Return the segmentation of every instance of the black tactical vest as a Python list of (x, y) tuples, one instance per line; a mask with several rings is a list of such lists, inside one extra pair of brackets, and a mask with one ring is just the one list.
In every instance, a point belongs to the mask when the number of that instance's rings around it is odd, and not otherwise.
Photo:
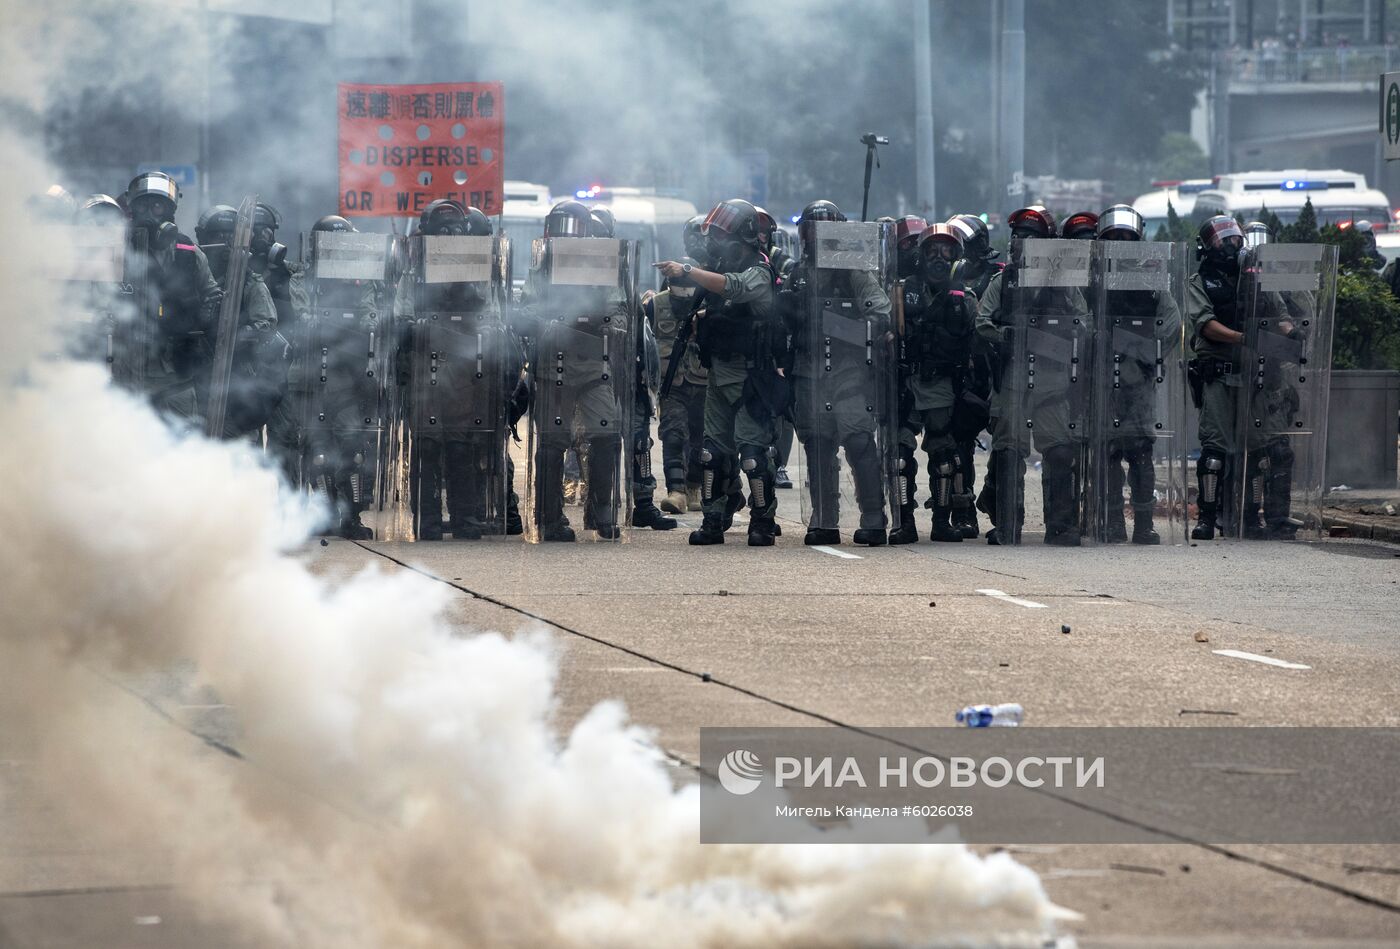
[[(724, 300), (716, 307), (718, 295), (712, 294), (707, 299), (705, 318), (699, 321), (697, 340), (705, 364), (716, 355), (723, 358), (746, 357), (755, 354), (760, 346), (772, 343), (768, 336), (772, 329), (767, 320), (752, 304)], [(762, 263), (770, 278), (775, 280), (770, 266)]]
[(905, 351), (911, 373), (916, 373), (922, 381), (930, 381), (934, 375), (954, 375), (966, 367), (971, 356), (974, 339), (974, 331), (966, 312), (964, 297), (960, 291), (935, 291), (923, 284), (916, 286), (906, 286), (904, 293), (905, 335)]
[(1237, 304), (1238, 288), (1238, 274), (1213, 265), (1208, 261), (1202, 263), (1199, 272), (1204, 289), (1211, 303), (1214, 319), (1229, 328), (1238, 331), (1242, 330), (1240, 310)]

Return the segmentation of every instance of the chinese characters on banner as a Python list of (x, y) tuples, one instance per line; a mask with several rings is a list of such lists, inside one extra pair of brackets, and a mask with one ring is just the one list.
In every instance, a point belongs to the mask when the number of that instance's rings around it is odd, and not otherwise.
[(339, 130), (340, 214), (347, 216), (416, 216), (433, 200), (448, 197), (492, 215), (500, 213), (503, 196), (503, 139), (504, 117), (503, 86), (498, 82), (407, 85), (339, 83)]

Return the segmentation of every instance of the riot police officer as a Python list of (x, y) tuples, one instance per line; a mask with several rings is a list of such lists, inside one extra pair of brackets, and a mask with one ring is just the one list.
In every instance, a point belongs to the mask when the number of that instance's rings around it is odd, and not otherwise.
[[(1196, 540), (1212, 540), (1215, 535), (1230, 474), (1227, 470), (1240, 433), (1235, 431), (1237, 394), (1244, 384), (1241, 344), (1245, 305), (1239, 298), (1240, 256), (1245, 237), (1234, 217), (1218, 214), (1203, 223), (1198, 232), (1199, 268), (1189, 279), (1187, 293), (1187, 314), (1193, 334), (1193, 394), (1198, 390), (1200, 453), (1197, 465), (1198, 495), (1198, 522), (1191, 535)], [(1244, 501), (1245, 507), (1258, 506), (1259, 498)], [(1255, 479), (1246, 477), (1245, 485), (1252, 485)]]
[[(597, 235), (598, 224), (583, 204), (570, 200), (557, 203), (546, 217), (540, 259), (527, 278), (522, 304), (526, 306), (534, 349), (530, 361), (536, 385), (530, 411), (530, 445), (533, 500), (529, 536), (548, 541), (571, 542), (576, 536), (564, 513), (564, 455), (573, 445), (578, 445), (583, 478), (587, 485), (583, 525), (604, 540), (622, 536), (618, 521), (622, 487), (619, 468), (624, 438), (635, 437), (629, 430), (624, 436), (624, 416), (630, 415), (636, 397), (635, 338), (637, 312), (631, 312), (615, 271), (608, 276), (609, 283), (563, 283), (554, 272), (569, 240)], [(614, 372), (609, 354), (626, 346), (626, 372)]]
[(181, 193), (173, 179), (161, 172), (144, 172), (131, 181), (123, 197), (131, 218), (134, 285), (141, 287), (144, 299), (138, 302), (138, 321), (122, 345), (141, 350), (137, 355), (125, 354), (123, 359), (139, 366), (134, 382), (149, 397), (156, 410), (190, 422), (197, 417), (196, 381), (210, 370), (213, 334), (217, 325), (222, 293), (203, 252), (173, 224)]
[(271, 205), (259, 203), (255, 211), (251, 247), (250, 270), (260, 275), (266, 284), (278, 316), (277, 332), (286, 343), (287, 363), (287, 383), (285, 395), (273, 410), (267, 422), (268, 451), (277, 458), (289, 483), (295, 484), (297, 477), (299, 433), (298, 394), (305, 392), (305, 354), (299, 350), (299, 344), (304, 342), (305, 323), (310, 311), (310, 300), (304, 267), (292, 259), (286, 245), (277, 241), (277, 232), (282, 223), (281, 214)]
[[(783, 285), (778, 304), (791, 339), (796, 434), (805, 456), (810, 507), (805, 545), (840, 544), (840, 449), (844, 454), (854, 483), (860, 523), (852, 538), (857, 545), (880, 546), (887, 542), (888, 519), (885, 510), (884, 467), (878, 435), (880, 399), (875, 380), (884, 366), (873, 360), (864, 327), (875, 326), (873, 345), (883, 347), (890, 330), (891, 306), (875, 272), (859, 269), (846, 270), (824, 269), (818, 259), (816, 229), (817, 222), (845, 222), (845, 215), (831, 201), (819, 200), (804, 208), (798, 224), (803, 249), (802, 258)], [(861, 327), (848, 342), (837, 326)], [(827, 300), (845, 304), (827, 308)]]
[(393, 338), (386, 330), (389, 304), (387, 241), (375, 241), (376, 254), (357, 262), (356, 276), (349, 276), (328, 248), (338, 239), (358, 236), (358, 230), (344, 217), (329, 214), (316, 221), (311, 234), (312, 313), (305, 323), (304, 393), (292, 393), (301, 406), (301, 444), (300, 481), (325, 498), (335, 517), (330, 530), (349, 539), (371, 539), (375, 532), (361, 521), (361, 514), (372, 506), (376, 493), (386, 490), (386, 427), (389, 376), (393, 370)]
[[(996, 527), (986, 535), (990, 545), (1018, 543), (1024, 519), (1025, 457), (1030, 453), (1029, 433), (1033, 431), (1036, 449), (1041, 453), (1045, 544), (1061, 546), (1080, 546), (1078, 488), (1081, 429), (1078, 422), (1087, 411), (1083, 394), (1073, 386), (1075, 363), (1058, 355), (1059, 350), (1071, 351), (1075, 343), (1058, 336), (1050, 345), (1057, 354), (1042, 360), (1034, 367), (1016, 362), (1016, 357), (1035, 356), (1027, 350), (1026, 326), (1031, 319), (1061, 333), (1089, 334), (1088, 304), (1083, 290), (1088, 281), (1087, 255), (1081, 272), (1083, 286), (1060, 283), (1046, 287), (1028, 279), (1023, 287), (1021, 273), (1030, 268), (1023, 254), (991, 281), (978, 309), (977, 330), (988, 342), (1001, 346), (1001, 383), (993, 409), (993, 454), (978, 508), (992, 516)], [(1053, 214), (1039, 205), (1018, 209), (1007, 218), (1014, 240), (1056, 238), (1057, 231)], [(1036, 373), (1033, 387), (1024, 382), (1031, 372)]]
[[(224, 431), (226, 439), (255, 434), (260, 440), (261, 429), (286, 395), (288, 344), (277, 332), (278, 312), (263, 277), (250, 265), (245, 272), (239, 316), (241, 321), (233, 355)], [(222, 291), (228, 293), (227, 277), (238, 212), (230, 205), (216, 205), (201, 213), (195, 228), (196, 238)], [(202, 410), (209, 398), (208, 380), (201, 374), (196, 386)], [(259, 222), (255, 210), (253, 225), (256, 232)]]
[[(700, 490), (701, 480), (700, 452), (702, 447), (705, 392), (707, 372), (700, 362), (697, 348), (687, 339), (685, 351), (679, 357), (682, 361), (673, 374), (670, 387), (661, 401), (659, 431), (663, 454), (663, 467), (668, 496), (659, 505), (668, 513), (679, 514), (701, 506)], [(659, 359), (662, 366), (668, 366), (685, 322), (692, 319), (698, 288), (682, 279), (667, 278), (665, 289), (647, 299), (644, 308), (648, 321), (654, 324)], [(687, 256), (679, 262), (694, 268), (699, 262)]]
[[(1111, 349), (1113, 379), (1108, 408), (1114, 422), (1107, 440), (1107, 462), (1103, 487), (1106, 499), (1105, 539), (1112, 543), (1128, 541), (1123, 502), (1124, 464), (1134, 523), (1131, 539), (1135, 545), (1157, 545), (1162, 541), (1153, 524), (1156, 480), (1154, 458), (1157, 388), (1161, 381), (1148, 353), (1120, 348), (1113, 326), (1102, 326), (1098, 345)], [(1110, 285), (1101, 289), (1099, 297), (1114, 321), (1135, 322), (1151, 328), (1149, 339), (1179, 339), (1180, 313), (1172, 293), (1148, 289), (1115, 289)], [(1097, 236), (1100, 241), (1142, 242), (1145, 237), (1145, 221), (1133, 207), (1121, 204), (1108, 207), (1097, 219)], [(1111, 365), (1102, 359), (1098, 363), (1106, 369)], [(1099, 385), (1108, 386), (1108, 379), (1101, 379)]]
[[(469, 282), (458, 279), (430, 283), (426, 270), (429, 251), (424, 243), (412, 271), (402, 277), (394, 305), (395, 315), (408, 328), (406, 350), (411, 350), (408, 391), (408, 414), (411, 442), (410, 493), (416, 536), (419, 540), (440, 540), (448, 530), (455, 540), (478, 540), (486, 533), (503, 533), (506, 491), (506, 386), (513, 390), (520, 373), (520, 356), (502, 322), (499, 297), (490, 281)], [(449, 199), (437, 199), (420, 212), (419, 236), (490, 237), (493, 229), (484, 212)], [(443, 523), (444, 500), (449, 522)]]
[(957, 392), (967, 368), (975, 338), (975, 298), (963, 289), (956, 275), (956, 265), (963, 255), (961, 232), (947, 224), (934, 224), (922, 229), (918, 242), (918, 273), (904, 283), (904, 320), (902, 397), (904, 401), (897, 464), (901, 513), (899, 529), (889, 538), (892, 544), (916, 543), (918, 536), (915, 514), (917, 463), (914, 452), (920, 436), (928, 462), (933, 525), (930, 540), (941, 542), (961, 542), (964, 533), (951, 522), (961, 460), (953, 433)]
[[(994, 375), (996, 368), (993, 347), (980, 336), (974, 339), (968, 367), (956, 380), (956, 398), (953, 421), (953, 437), (957, 446), (959, 461), (955, 475), (952, 521), (966, 539), (976, 538), (980, 532), (975, 504), (976, 484), (975, 453), (981, 434), (989, 428)], [(963, 255), (958, 262), (958, 281), (972, 297), (974, 306), (985, 295), (992, 280), (1006, 265), (996, 260), (1000, 252), (991, 248), (989, 231), (985, 222), (976, 214), (958, 214), (946, 222), (960, 233), (963, 243)]]
[[(652, 470), (651, 449), (653, 445), (650, 430), (653, 414), (653, 394), (660, 384), (660, 357), (657, 340), (649, 318), (638, 321), (635, 393), (633, 417), (631, 468), (633, 493), (633, 509), (630, 520), (633, 527), (648, 527), (655, 530), (672, 530), (678, 525), (676, 519), (665, 516), (655, 503), (656, 480)], [(615, 237), (615, 217), (607, 207), (596, 206), (589, 211), (593, 220), (592, 237), (609, 238)]]
[(709, 372), (705, 409), (702, 496), (704, 512), (702, 526), (689, 536), (691, 545), (722, 544), (731, 514), (730, 498), (739, 493), (738, 472), (732, 470), (735, 455), (749, 488), (750, 516), (748, 543), (752, 546), (772, 546), (776, 532), (775, 468), (773, 455), (774, 421), (786, 411), (790, 397), (775, 358), (775, 346), (781, 346), (783, 337), (774, 306), (774, 274), (763, 256), (757, 212), (749, 201), (730, 199), (715, 205), (702, 226), (712, 270), (668, 260), (656, 265), (668, 279), (686, 277), (707, 295), (705, 314), (696, 327), (699, 353)]

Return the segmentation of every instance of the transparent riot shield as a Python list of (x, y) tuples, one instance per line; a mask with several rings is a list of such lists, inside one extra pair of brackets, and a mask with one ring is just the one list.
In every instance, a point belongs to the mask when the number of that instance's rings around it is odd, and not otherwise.
[(997, 537), (1004, 543), (1069, 541), (1079, 534), (1091, 396), (1093, 328), (1089, 303), (1092, 242), (1080, 240), (1026, 239), (1013, 242), (1011, 262), (1003, 279), (1002, 318), (1008, 342), (1003, 347), (1004, 366), (999, 417), (993, 439)]
[(407, 330), (411, 346), (403, 443), (409, 470), (409, 491), (397, 501), (408, 505), (412, 539), (436, 539), (449, 532), (456, 540), (505, 534), (508, 485), (506, 395), (520, 369), (514, 364), (501, 306), (498, 259), (501, 236), (418, 236), (410, 239), (412, 285), (399, 291), (412, 294), (412, 308), (399, 304), (398, 311), (412, 314)]
[(223, 438), (229, 409), (235, 351), (242, 319), (243, 290), (251, 256), (250, 248), (253, 216), (259, 198), (255, 195), (248, 195), (240, 204), (233, 236), (229, 248), (227, 267), (222, 285), (224, 289), (215, 335), (213, 356), (204, 408), (205, 434), (212, 438)]
[(407, 461), (401, 448), (405, 426), (400, 412), (398, 351), (393, 315), (385, 309), (390, 247), (388, 235), (335, 232), (312, 232), (308, 244), (312, 254), (307, 272), (312, 306), (304, 328), (304, 381), (302, 392), (300, 485), (320, 495), (331, 509), (335, 528), (347, 534), (392, 540), (412, 534), (398, 499), (408, 494)]
[(1335, 246), (1318, 244), (1267, 244), (1256, 249), (1242, 269), (1240, 298), (1245, 314), (1241, 385), (1238, 395), (1228, 495), (1221, 506), (1227, 513), (1225, 533), (1233, 536), (1292, 539), (1300, 529), (1315, 536), (1321, 532), (1321, 507), (1325, 488), (1326, 433), (1338, 251)]
[[(574, 535), (600, 539), (625, 539), (631, 504), (630, 450), (637, 379), (639, 243), (595, 238), (552, 238), (537, 241), (534, 257), (540, 263), (532, 276), (531, 361), (534, 389), (528, 416), (523, 519), (527, 541), (566, 540)], [(576, 450), (583, 482), (582, 494), (566, 509), (563, 487), (565, 452)]]
[(811, 530), (847, 530), (898, 527), (898, 504), (887, 503), (898, 496), (894, 477), (898, 455), (898, 367), (891, 301), (895, 286), (893, 233), (887, 225), (874, 222), (822, 222), (813, 222), (812, 245), (806, 258), (805, 320), (794, 367), (794, 421), (802, 458), (799, 468), (801, 516)]
[(118, 358), (126, 355), (118, 350), (118, 325), (133, 321), (137, 312), (133, 276), (128, 273), (127, 232), (123, 226), (44, 225), (36, 229), (35, 239), (44, 276), (53, 282), (59, 295), (62, 318), (58, 327), (57, 352), (69, 358), (106, 364), (116, 376), (118, 370)]
[(1097, 241), (1093, 254), (1094, 362), (1092, 374), (1093, 406), (1084, 474), (1083, 537), (1102, 543), (1181, 544), (1187, 540), (1187, 394), (1184, 367), (1183, 299), (1186, 260), (1182, 245), (1163, 242)]

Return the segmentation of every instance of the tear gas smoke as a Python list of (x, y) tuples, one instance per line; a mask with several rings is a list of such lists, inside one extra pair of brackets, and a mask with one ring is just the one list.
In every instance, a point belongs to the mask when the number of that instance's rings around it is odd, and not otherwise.
[[(250, 450), (173, 431), (136, 399), (109, 387), (103, 367), (46, 358), (55, 345), (42, 331), (63, 325), (65, 303), (37, 272), (23, 226), (2, 232), (0, 451), (0, 598), (7, 606), (0, 642), (0, 714), (6, 747), (21, 749), (27, 775), (60, 821), (91, 849), (128, 853), (115, 882), (173, 881), (213, 925), (244, 933), (262, 947), (599, 946), (676, 946), (815, 946), (946, 943), (957, 939), (1037, 944), (1058, 917), (1033, 873), (1001, 854), (983, 860), (961, 846), (699, 847), (698, 793), (676, 788), (644, 729), (628, 722), (620, 704), (604, 702), (563, 735), (554, 719), (556, 656), (543, 633), (461, 635), (444, 620), (445, 588), (412, 574), (370, 570), (338, 584), (319, 579), (291, 554), (309, 520)], [(43, 20), (27, 8), (4, 39), (6, 89), (50, 90), (69, 62), (53, 38), (73, 34), (75, 23)], [(152, 715), (159, 683), (180, 679), (231, 708), (233, 759)], [(14, 182), (45, 183), (56, 176), (29, 137), (46, 97), (37, 94), (0, 129), (0, 155)], [(23, 222), (23, 194), (0, 194), (2, 219)], [(22, 41), (39, 34), (50, 38), (41, 64)]]

